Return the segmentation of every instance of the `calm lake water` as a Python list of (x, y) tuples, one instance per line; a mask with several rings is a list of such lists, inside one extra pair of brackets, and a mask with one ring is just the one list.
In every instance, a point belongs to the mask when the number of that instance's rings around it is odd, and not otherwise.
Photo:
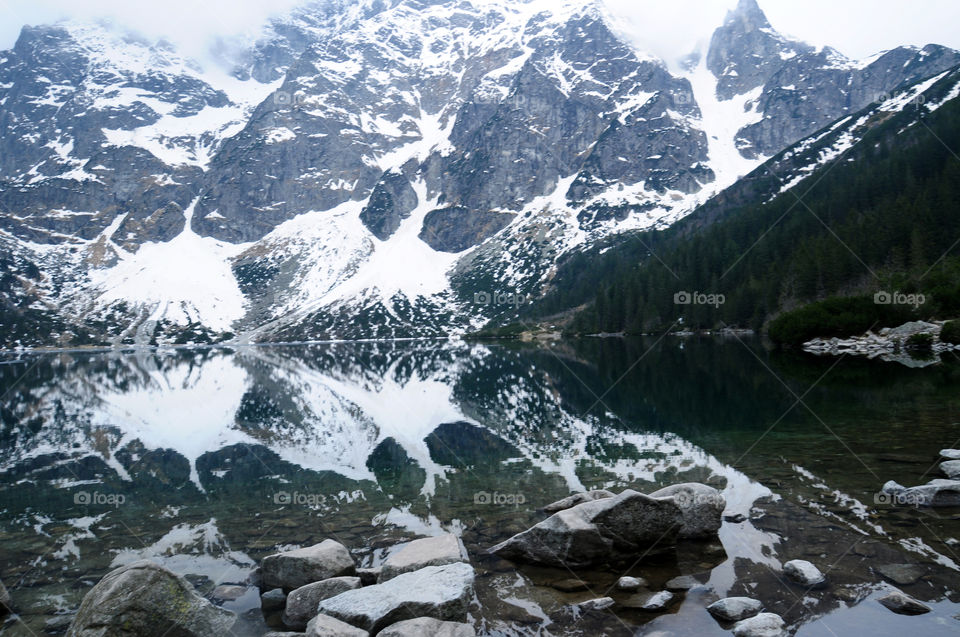
[[(960, 445), (960, 360), (917, 370), (893, 363), (766, 352), (756, 341), (667, 338), (663, 340), (584, 339), (539, 346), (437, 342), (331, 344), (153, 352), (45, 354), (0, 363), (0, 578), (12, 592), (19, 616), (3, 624), (2, 635), (58, 634), (89, 588), (112, 568), (147, 557), (187, 576), (204, 595), (220, 583), (244, 583), (260, 559), (280, 547), (310, 545), (331, 536), (349, 547), (362, 565), (376, 565), (399, 542), (449, 530), (461, 534), (477, 569), (477, 595), (471, 619), (483, 635), (730, 635), (703, 608), (727, 594), (756, 596), (803, 636), (960, 634), (960, 510), (894, 507), (874, 499), (887, 479), (914, 486), (938, 476), (937, 450)], [(621, 572), (582, 572), (592, 591), (565, 594), (549, 586), (570, 573), (510, 565), (483, 550), (545, 517), (537, 508), (584, 488), (652, 490), (683, 481), (702, 481), (724, 490), (729, 515), (745, 519), (725, 522), (718, 541), (683, 545), (674, 554), (641, 562), (630, 570), (657, 586), (679, 574), (692, 574), (701, 582), (666, 613), (576, 613), (571, 604), (606, 594)], [(896, 616), (875, 601), (890, 585), (874, 570), (883, 564), (920, 564), (924, 576), (901, 589), (933, 606), (933, 612), (919, 617)], [(810, 559), (829, 575), (830, 588), (806, 593), (779, 578), (779, 564), (793, 558)], [(263, 618), (254, 589), (228, 605), (240, 615), (235, 635), (262, 635), (278, 618)]]

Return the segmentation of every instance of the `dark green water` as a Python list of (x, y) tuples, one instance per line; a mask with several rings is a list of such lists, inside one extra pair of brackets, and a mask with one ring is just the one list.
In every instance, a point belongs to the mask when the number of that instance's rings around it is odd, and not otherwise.
[[(2, 635), (54, 634), (93, 584), (110, 569), (140, 558), (154, 559), (187, 576), (204, 594), (220, 583), (243, 583), (260, 559), (280, 547), (312, 544), (332, 536), (350, 547), (363, 565), (376, 564), (399, 541), (449, 530), (461, 534), (477, 569), (478, 600), (471, 617), (481, 633), (495, 635), (726, 635), (703, 608), (719, 596), (742, 594), (758, 597), (799, 635), (952, 635), (960, 633), (959, 509), (926, 510), (875, 503), (875, 494), (887, 479), (913, 486), (938, 477), (937, 450), (960, 445), (960, 360), (915, 370), (892, 363), (768, 353), (752, 340), (645, 340), (589, 339), (540, 347), (515, 344), (379, 343), (31, 356), (0, 365), (0, 576), (12, 593), (18, 615), (3, 623)], [(511, 565), (485, 554), (484, 549), (543, 518), (537, 507), (584, 488), (651, 490), (682, 481), (704, 481), (724, 490), (730, 515), (743, 513), (747, 520), (725, 523), (718, 542), (680, 546), (676, 554), (638, 563), (631, 571), (658, 585), (679, 574), (695, 574), (702, 583), (662, 615), (633, 611), (579, 615), (571, 604), (605, 594), (621, 572), (577, 573), (591, 584), (591, 591), (566, 595), (548, 585), (571, 574)], [(926, 575), (902, 589), (935, 608), (920, 618), (895, 616), (875, 601), (889, 586), (873, 569), (891, 563), (919, 563)], [(830, 588), (807, 593), (782, 581), (778, 565), (792, 558), (809, 559), (829, 573)], [(236, 635), (262, 635), (276, 618), (262, 616), (254, 590), (226, 606), (240, 612)]]

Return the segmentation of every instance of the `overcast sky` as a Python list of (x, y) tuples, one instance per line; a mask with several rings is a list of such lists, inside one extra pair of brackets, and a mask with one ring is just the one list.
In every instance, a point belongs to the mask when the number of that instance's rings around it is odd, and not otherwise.
[[(45, 24), (64, 18), (83, 19), (111, 18), (115, 22), (154, 38), (164, 37), (174, 42), (190, 55), (199, 55), (215, 36), (235, 36), (251, 32), (271, 16), (298, 4), (298, 0), (0, 0), (0, 49), (11, 48), (23, 24)], [(758, 0), (774, 27), (784, 33), (817, 45), (828, 44), (857, 59), (902, 44), (922, 45), (932, 42), (960, 48), (960, 0), (917, 0), (908, 3), (903, 0)], [(736, 0), (605, 0), (613, 13), (621, 18), (639, 47), (666, 58), (676, 58), (691, 51), (721, 23), (727, 10), (736, 5)]]

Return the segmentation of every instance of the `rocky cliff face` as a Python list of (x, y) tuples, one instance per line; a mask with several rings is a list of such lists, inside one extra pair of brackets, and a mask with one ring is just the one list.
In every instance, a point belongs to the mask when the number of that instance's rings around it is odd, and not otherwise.
[(960, 54), (942, 47), (900, 48), (861, 63), (784, 38), (773, 29), (754, 0), (742, 0), (687, 69), (678, 71), (622, 40), (619, 26), (599, 2), (408, 0), (309, 3), (266, 26), (255, 44), (220, 52), (233, 60), (227, 71), (199, 67), (164, 43), (148, 43), (103, 27), (69, 24), (25, 29), (13, 50), (0, 53), (0, 223), (11, 251), (35, 263), (42, 285), (34, 287), (43, 311), (98, 333), (104, 342), (160, 342), (177, 336), (229, 332), (247, 339), (420, 335), (463, 330), (504, 309), (471, 300), (479, 293), (537, 294), (562, 255), (621, 231), (670, 225), (789, 144), (870, 103), (894, 96), (901, 87), (960, 63)]

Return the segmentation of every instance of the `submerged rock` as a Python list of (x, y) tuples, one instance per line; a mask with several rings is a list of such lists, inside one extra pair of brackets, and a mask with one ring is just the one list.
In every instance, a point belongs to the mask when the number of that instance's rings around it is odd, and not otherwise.
[(907, 586), (916, 583), (927, 573), (927, 569), (922, 566), (914, 564), (885, 564), (876, 567), (876, 571), (883, 577), (896, 584), (902, 586)]
[(360, 588), (361, 582), (359, 577), (337, 577), (306, 585), (294, 590), (288, 595), (282, 619), (286, 626), (295, 630), (304, 630), (310, 620), (318, 614), (318, 606), (321, 601), (335, 596), (347, 591)]
[(229, 634), (236, 618), (233, 613), (216, 607), (197, 593), (189, 581), (150, 561), (139, 561), (108, 573), (85, 597), (67, 633), (68, 637), (102, 637), (121, 634), (127, 637), (150, 637), (169, 633), (178, 637), (215, 637)]
[(673, 545), (682, 526), (682, 514), (678, 505), (670, 498), (658, 499), (630, 490), (626, 490), (617, 496), (583, 503), (556, 513), (534, 526), (493, 547), (491, 551), (505, 558), (529, 562), (570, 567), (580, 567), (616, 559), (619, 554), (630, 554), (656, 547), (668, 548)]
[(421, 637), (425, 636), (436, 637), (476, 637), (476, 631), (470, 624), (455, 622), (449, 622), (428, 618), (418, 618), (393, 624), (379, 633), (377, 637)]
[(953, 480), (960, 478), (960, 459), (955, 460), (949, 460), (941, 463), (940, 466), (941, 471), (949, 478)]
[(810, 588), (820, 588), (826, 585), (826, 577), (816, 566), (805, 560), (791, 560), (783, 565), (783, 571), (784, 575), (794, 582)]
[(469, 562), (467, 552), (460, 538), (452, 534), (445, 534), (438, 536), (414, 540), (389, 556), (383, 564), (378, 582), (383, 583), (401, 574), (416, 571), (429, 566), (439, 566), (459, 562)]
[(666, 582), (664, 586), (667, 590), (676, 592), (687, 591), (691, 589), (702, 585), (702, 583), (694, 577), (689, 575), (683, 575), (671, 579)]
[(299, 588), (308, 584), (335, 577), (353, 575), (355, 571), (355, 563), (348, 550), (341, 543), (328, 539), (321, 543), (310, 547), (275, 554), (265, 557), (261, 566), (261, 574), (264, 586), (268, 588), (281, 588), (288, 590)]
[(369, 632), (355, 627), (328, 615), (320, 614), (313, 618), (309, 623), (305, 632), (306, 637), (369, 637)]
[(435, 619), (461, 621), (465, 620), (469, 603), (473, 596), (474, 584), (474, 570), (469, 564), (457, 563), (441, 566), (430, 566), (415, 572), (402, 574), (383, 583), (349, 591), (320, 602), (318, 611), (374, 633), (390, 625), (406, 619), (421, 617), (431, 617)]
[(582, 580), (574, 578), (568, 578), (553, 582), (549, 585), (555, 589), (564, 592), (577, 592), (587, 590), (590, 586)]
[(543, 507), (543, 511), (547, 513), (554, 513), (571, 508), (576, 505), (591, 501), (615, 497), (616, 494), (607, 490), (600, 489), (576, 493)]
[(925, 614), (931, 611), (930, 607), (916, 599), (900, 591), (892, 591), (877, 600), (888, 609), (898, 614), (911, 615)]
[(707, 607), (708, 612), (717, 619), (723, 621), (740, 621), (758, 615), (761, 611), (763, 607), (762, 603), (758, 600), (746, 597), (729, 597), (717, 601)]
[(722, 524), (723, 511), (726, 507), (726, 501), (717, 489), (700, 483), (685, 483), (669, 486), (650, 494), (654, 498), (673, 498), (682, 511), (683, 525), (679, 533), (679, 537), (687, 539), (694, 539), (710, 537), (718, 531)]
[(246, 586), (232, 585), (218, 585), (210, 594), (210, 598), (219, 601), (236, 601), (245, 595), (248, 590)]
[(785, 624), (783, 619), (778, 615), (771, 613), (761, 613), (750, 618), (740, 621), (734, 626), (733, 633), (734, 637), (786, 637)]
[(650, 612), (659, 612), (664, 610), (674, 602), (676, 598), (674, 594), (668, 591), (662, 591), (654, 593), (643, 593), (632, 596), (622, 602), (622, 605), (628, 608), (634, 608)]

